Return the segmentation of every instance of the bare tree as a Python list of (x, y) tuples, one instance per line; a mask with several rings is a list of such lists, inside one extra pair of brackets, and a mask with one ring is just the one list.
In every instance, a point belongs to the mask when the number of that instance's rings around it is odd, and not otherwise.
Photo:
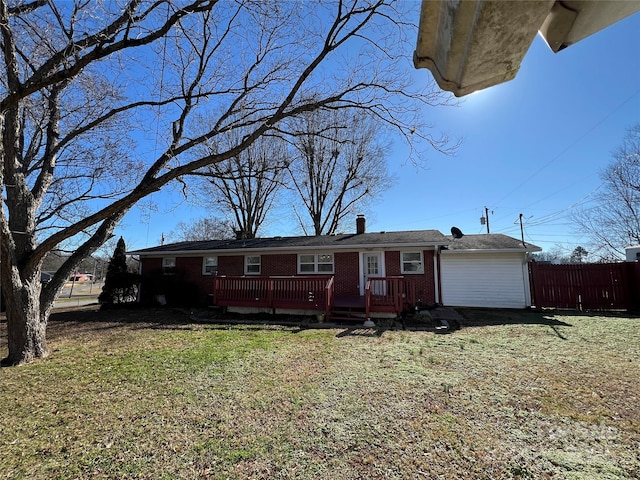
[(213, 217), (207, 217), (198, 219), (192, 222), (179, 222), (175, 230), (168, 234), (168, 238), (172, 241), (194, 241), (220, 239), (226, 239), (233, 238), (233, 226), (225, 220)]
[[(204, 205), (222, 213), (233, 222), (233, 229), (237, 238), (255, 238), (272, 207), (283, 181), (285, 169), (288, 163), (286, 145), (281, 139), (275, 136), (265, 135), (241, 152), (229, 159), (208, 166), (197, 174), (203, 177), (205, 181), (199, 183), (199, 196), (204, 199)], [(205, 147), (208, 151), (204, 152), (205, 155), (214, 155), (221, 151), (225, 151), (241, 141), (246, 132), (240, 129), (220, 136), (215, 143), (208, 143)]]
[(640, 244), (640, 123), (628, 129), (621, 145), (613, 155), (613, 160), (601, 174), (602, 185), (595, 197), (593, 205), (578, 211), (574, 213), (573, 218), (581, 233), (587, 233), (591, 238), (591, 255), (597, 255), (604, 260), (619, 260), (625, 257), (624, 248), (627, 246)]
[(556, 245), (550, 249), (537, 253), (531, 254), (531, 260), (542, 263), (563, 264), (570, 263), (570, 257), (566, 249), (559, 245)]
[[(53, 1), (35, 0), (29, 2), (0, 0), (0, 40), (3, 74), (0, 78), (0, 176), (4, 205), (0, 210), (1, 280), (7, 312), (8, 354), (2, 365), (14, 365), (47, 356), (46, 325), (54, 300), (67, 278), (83, 258), (91, 255), (112, 235), (115, 227), (133, 205), (148, 195), (204, 167), (233, 158), (269, 132), (284, 127), (286, 119), (319, 109), (359, 108), (392, 125), (409, 141), (423, 140), (437, 150), (449, 147), (447, 139), (434, 138), (421, 123), (425, 106), (446, 104), (450, 99), (432, 84), (420, 90), (412, 88), (402, 67), (411, 68), (407, 53), (413, 51), (407, 31), (416, 32), (399, 9), (405, 4), (381, 0), (318, 3), (193, 0), (130, 0), (121, 2)], [(43, 259), (50, 250), (73, 244), (75, 249), (48, 284), (41, 285), (40, 272)], [(246, 132), (237, 143), (215, 153), (193, 155), (198, 146), (237, 128)], [(218, 112), (210, 128), (202, 131), (194, 119), (212, 112)]]
[[(289, 168), (292, 184), (297, 196), (310, 220), (311, 231), (316, 235), (336, 233), (344, 217), (352, 216), (368, 201), (372, 200), (389, 185), (386, 164), (386, 146), (380, 127), (366, 112), (358, 110), (320, 110), (306, 113), (292, 120), (293, 144), (296, 154)], [(306, 233), (308, 224), (302, 216), (298, 215), (299, 224)]]

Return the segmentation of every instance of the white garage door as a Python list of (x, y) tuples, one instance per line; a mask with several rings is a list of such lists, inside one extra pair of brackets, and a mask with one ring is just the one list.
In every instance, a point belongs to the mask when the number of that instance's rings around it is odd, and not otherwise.
[(458, 253), (448, 254), (443, 253), (441, 257), (441, 288), (443, 305), (450, 306), (491, 307), (504, 308), (524, 308), (530, 305), (528, 289), (529, 282), (523, 266), (523, 259), (522, 254), (462, 254)]

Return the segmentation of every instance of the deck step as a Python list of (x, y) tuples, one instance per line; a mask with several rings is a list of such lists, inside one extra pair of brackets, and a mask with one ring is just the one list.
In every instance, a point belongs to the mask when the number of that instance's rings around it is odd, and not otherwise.
[(366, 311), (364, 307), (354, 307), (356, 306), (344, 307), (334, 306), (330, 314), (330, 322), (364, 322), (366, 319)]

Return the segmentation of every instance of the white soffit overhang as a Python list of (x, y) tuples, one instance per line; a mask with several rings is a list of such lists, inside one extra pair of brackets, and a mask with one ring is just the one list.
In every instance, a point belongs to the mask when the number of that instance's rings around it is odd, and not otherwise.
[(557, 52), (640, 10), (640, 0), (534, 0), (524, 1), (490, 0), (422, 0), (417, 45), (414, 55), (415, 68), (428, 68), (441, 88), (461, 96), (513, 79), (518, 72), (521, 62), (538, 32), (545, 40), (553, 52)]

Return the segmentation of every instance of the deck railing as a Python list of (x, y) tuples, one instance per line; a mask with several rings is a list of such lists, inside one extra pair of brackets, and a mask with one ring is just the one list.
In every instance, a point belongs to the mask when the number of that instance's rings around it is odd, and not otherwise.
[(334, 301), (334, 291), (335, 285), (334, 278), (333, 276), (326, 282), (325, 295), (325, 317), (327, 321), (330, 319), (331, 311)]
[[(324, 311), (327, 319), (330, 318), (332, 307), (335, 301), (334, 277), (318, 276), (262, 277), (240, 276), (236, 277), (220, 276), (214, 278), (213, 304), (219, 306), (231, 306), (292, 309)], [(366, 316), (369, 317), (371, 312), (382, 312), (401, 313), (407, 304), (414, 301), (415, 286), (410, 282), (406, 282), (403, 276), (383, 277), (369, 279), (365, 288), (365, 304)]]
[(221, 276), (214, 279), (214, 304), (220, 306), (237, 306), (318, 310), (327, 311), (327, 285), (331, 278), (325, 277), (296, 276), (292, 277), (235, 277)]
[(365, 288), (365, 312), (368, 319), (371, 311), (401, 313), (407, 300), (407, 296), (414, 284), (407, 285), (403, 276), (395, 276), (393, 277), (384, 277), (370, 278), (367, 282)]

